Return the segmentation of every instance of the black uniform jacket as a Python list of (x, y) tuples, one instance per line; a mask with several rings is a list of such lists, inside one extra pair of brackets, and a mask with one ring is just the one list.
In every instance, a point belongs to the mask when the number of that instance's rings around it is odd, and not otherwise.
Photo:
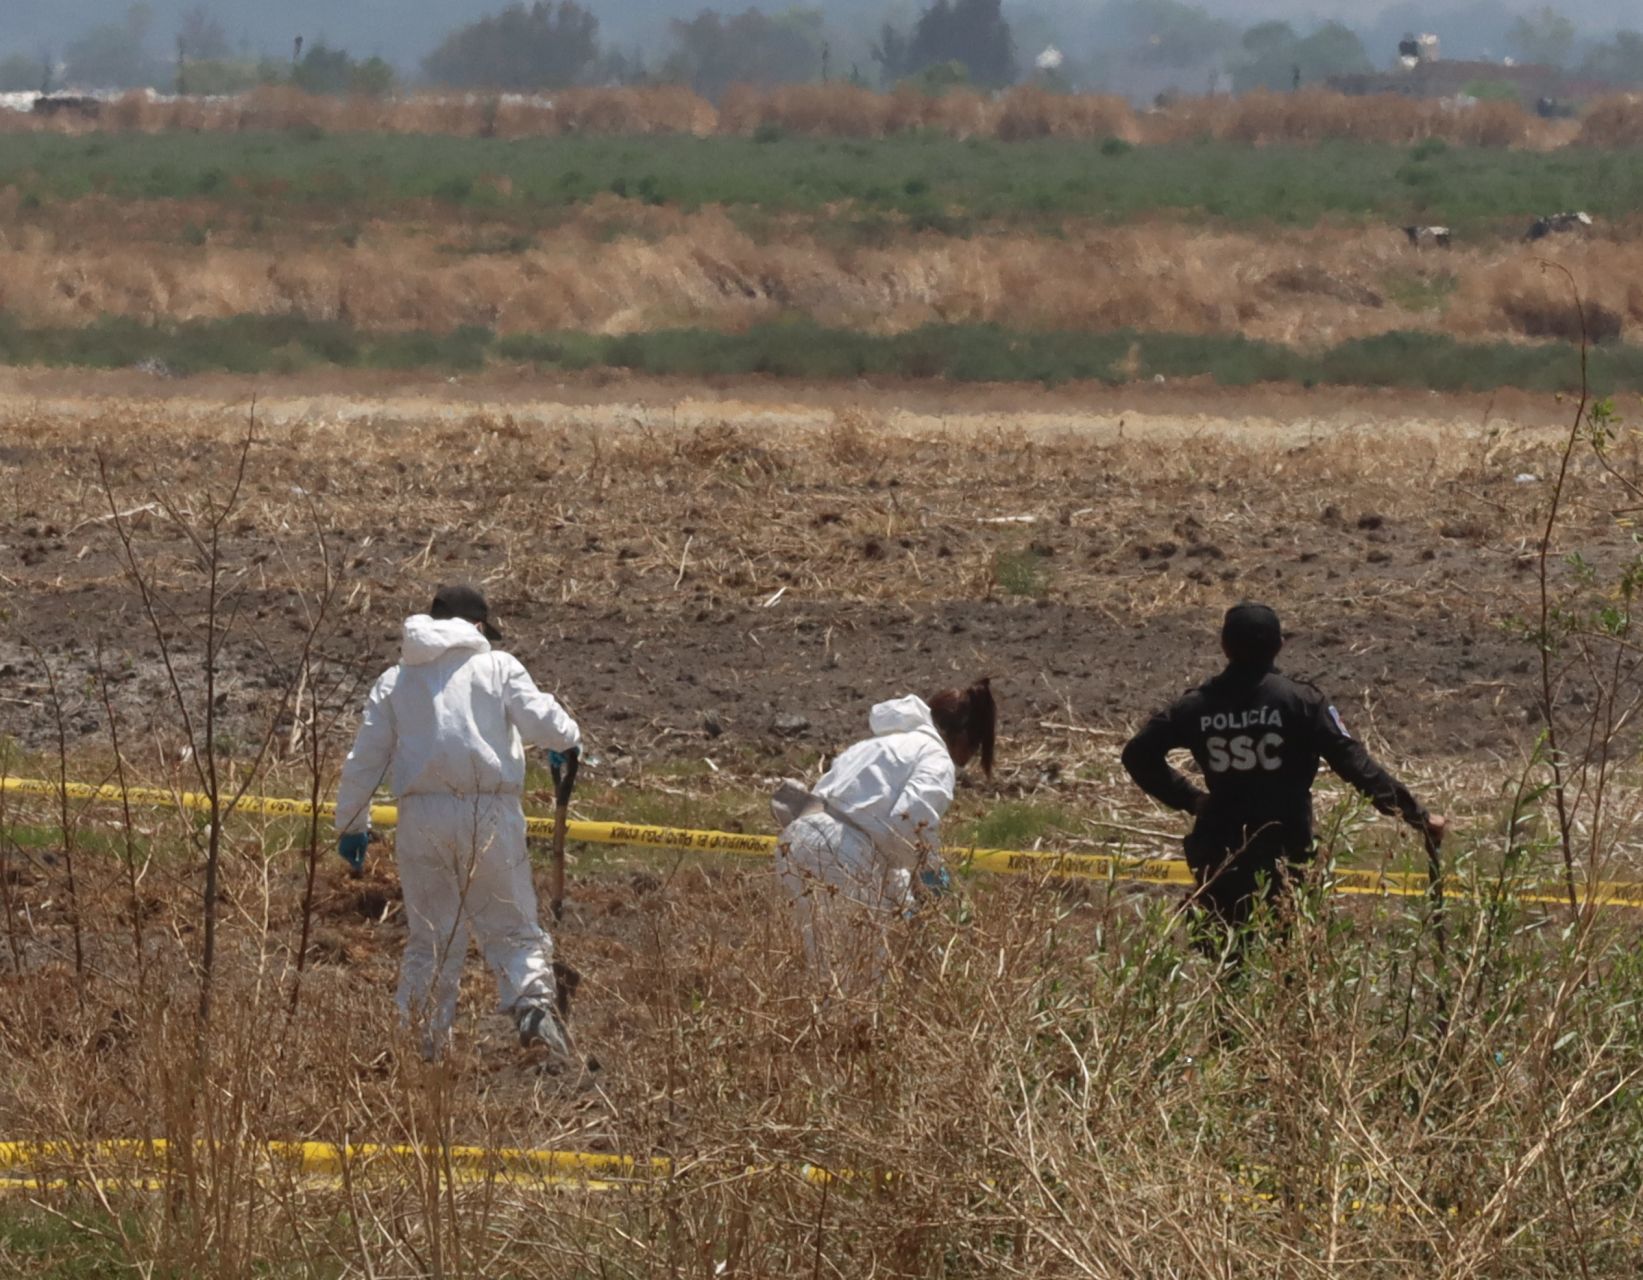
[[(1252, 844), (1295, 859), (1309, 852), (1312, 842), (1311, 788), (1321, 760), (1371, 800), (1377, 810), (1419, 826), (1427, 815), (1419, 801), (1348, 734), (1337, 712), (1315, 686), (1288, 678), (1276, 670), (1231, 666), (1151, 718), (1126, 746), (1121, 760), (1134, 782), (1165, 806), (1199, 815), (1187, 852), (1198, 862), (1220, 850), (1220, 856)], [(1203, 775), (1208, 795), (1168, 763), (1168, 754), (1177, 749), (1189, 750)]]

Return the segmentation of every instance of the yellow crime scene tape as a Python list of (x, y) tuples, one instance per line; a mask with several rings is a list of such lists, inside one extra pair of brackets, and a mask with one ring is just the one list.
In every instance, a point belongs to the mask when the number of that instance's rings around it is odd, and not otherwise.
[[(261, 1144), (265, 1168), (320, 1188), (337, 1189), (417, 1168), (430, 1169), (451, 1185), (490, 1185), (526, 1189), (605, 1192), (631, 1189), (687, 1172), (670, 1159), (545, 1149), (456, 1146), (445, 1148), (300, 1141)], [(103, 1190), (160, 1191), (167, 1184), (154, 1166), (169, 1158), (167, 1141), (134, 1139), (73, 1143), (58, 1141), (0, 1142), (0, 1194), (63, 1191), (93, 1185)], [(965, 848), (944, 850), (950, 863), (990, 873), (1190, 887), (1194, 881), (1183, 859)], [(570, 821), (568, 838), (589, 843), (766, 858), (773, 856), (778, 840), (773, 836), (608, 822)], [(0, 777), (0, 792), (96, 803), (210, 812), (210, 798), (197, 793)], [(1337, 868), (1331, 886), (1340, 894), (1423, 896), (1430, 891), (1424, 875)], [(229, 815), (313, 817), (317, 807), (299, 799), (246, 795), (233, 805)], [(1596, 882), (1585, 887), (1589, 902), (1610, 906), (1643, 907), (1643, 882)], [(815, 1186), (852, 1178), (853, 1174), (810, 1164), (748, 1168), (747, 1173), (790, 1173)], [(1519, 901), (1566, 903), (1567, 889), (1555, 881), (1515, 885)], [(1391, 1206), (1355, 1198), (1346, 1207), (1353, 1214), (1394, 1212)], [(378, 804), (371, 809), (373, 826), (395, 826), (397, 809)], [(527, 817), (528, 836), (552, 837), (553, 819)], [(1249, 1187), (1238, 1198), (1260, 1205), (1274, 1202), (1274, 1195)], [(316, 813), (329, 818), (335, 806), (321, 803)], [(1452, 884), (1445, 889), (1455, 897), (1467, 894)]]
[[(944, 858), (957, 868), (997, 874), (1190, 887), (1196, 883), (1184, 859), (964, 847), (943, 849)], [(567, 825), (568, 839), (588, 843), (763, 858), (773, 857), (778, 841), (776, 836), (572, 819)], [(0, 792), (98, 803), (209, 812), (212, 806), (207, 795), (179, 791), (7, 777), (0, 779)], [(1431, 890), (1425, 874), (1336, 867), (1329, 884), (1333, 892), (1346, 895), (1425, 897)], [(1643, 881), (1596, 881), (1576, 886), (1584, 904), (1612, 907), (1643, 907)], [(317, 808), (305, 800), (245, 794), (226, 815), (312, 817)], [(1516, 901), (1556, 905), (1568, 903), (1567, 884), (1556, 879), (1512, 880), (1508, 886)], [(391, 827), (397, 824), (397, 809), (389, 804), (371, 806), (373, 827)], [(552, 838), (553, 819), (526, 816), (527, 837)], [(1466, 886), (1450, 880), (1444, 883), (1445, 895), (1459, 899), (1473, 896)], [(335, 806), (324, 802), (316, 810), (323, 819), (332, 816)]]
[[(560, 1150), (463, 1146), (417, 1148), (409, 1145), (340, 1144), (312, 1141), (273, 1141), (257, 1144), (260, 1166), (272, 1176), (288, 1177), (316, 1190), (375, 1189), (385, 1173), (402, 1181), (406, 1173), (419, 1169), (445, 1185), (584, 1192), (631, 1191), (691, 1172), (692, 1166), (665, 1157), (637, 1158), (623, 1155)], [(63, 1192), (91, 1187), (100, 1192), (160, 1192), (168, 1185), (163, 1172), (155, 1167), (166, 1163), (173, 1145), (164, 1139), (116, 1139), (76, 1143), (60, 1141), (0, 1142), (0, 1194)], [(856, 1181), (856, 1173), (806, 1163), (745, 1166), (744, 1175), (791, 1175), (814, 1187)], [(1279, 1208), (1281, 1196), (1267, 1189), (1273, 1172), (1244, 1169), (1234, 1173), (1238, 1189), (1224, 1200), (1260, 1209)], [(1458, 1218), (1458, 1207), (1424, 1211), (1353, 1195), (1339, 1206), (1351, 1215)]]
[[(689, 1171), (667, 1157), (640, 1158), (616, 1154), (547, 1149), (458, 1146), (421, 1148), (407, 1145), (341, 1144), (312, 1141), (272, 1141), (255, 1145), (261, 1166), (271, 1174), (300, 1178), (326, 1188), (371, 1181), (376, 1174), (402, 1175), (413, 1169), (428, 1169), (452, 1184), (487, 1184), (555, 1190), (606, 1191), (629, 1189)], [(167, 1162), (173, 1146), (164, 1139), (123, 1139), (75, 1143), (56, 1140), (0, 1142), (0, 1192), (57, 1190), (92, 1184), (136, 1190), (156, 1190), (164, 1184), (157, 1166)], [(747, 1168), (746, 1173), (791, 1173), (816, 1186), (842, 1177), (814, 1164)]]

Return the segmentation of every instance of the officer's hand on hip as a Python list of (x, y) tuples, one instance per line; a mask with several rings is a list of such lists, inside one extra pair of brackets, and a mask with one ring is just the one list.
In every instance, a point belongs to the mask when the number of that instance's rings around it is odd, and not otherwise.
[(370, 840), (370, 832), (359, 832), (340, 835), (338, 842), (338, 853), (350, 868), (353, 875), (358, 876), (362, 874), (364, 864)]

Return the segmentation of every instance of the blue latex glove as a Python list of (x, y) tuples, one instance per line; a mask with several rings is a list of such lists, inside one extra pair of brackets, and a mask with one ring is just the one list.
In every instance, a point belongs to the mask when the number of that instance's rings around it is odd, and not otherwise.
[(340, 836), (338, 842), (338, 853), (350, 868), (354, 875), (358, 875), (362, 872), (370, 840), (370, 832), (357, 832)]
[(561, 772), (566, 762), (566, 758), (565, 754), (557, 751), (549, 751), (548, 756), (550, 768), (556, 776)]
[(943, 867), (926, 869), (919, 871), (919, 880), (925, 891), (932, 897), (946, 896), (952, 889), (952, 880), (947, 867)]

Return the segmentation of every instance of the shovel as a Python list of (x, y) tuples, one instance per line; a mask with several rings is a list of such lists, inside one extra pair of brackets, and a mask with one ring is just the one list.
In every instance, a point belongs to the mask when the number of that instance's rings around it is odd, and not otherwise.
[(563, 754), (563, 767), (556, 760), (550, 766), (555, 788), (555, 807), (550, 876), (550, 902), (553, 919), (556, 923), (561, 919), (565, 892), (565, 850), (568, 816), (568, 808), (578, 771), (580, 755), (579, 749), (574, 748)]
[(1442, 863), (1440, 848), (1441, 835), (1437, 835), (1429, 828), (1422, 832), (1428, 861), (1428, 891), (1435, 942), (1440, 964), (1446, 954), (1446, 934), (1444, 914), (1444, 893)]

